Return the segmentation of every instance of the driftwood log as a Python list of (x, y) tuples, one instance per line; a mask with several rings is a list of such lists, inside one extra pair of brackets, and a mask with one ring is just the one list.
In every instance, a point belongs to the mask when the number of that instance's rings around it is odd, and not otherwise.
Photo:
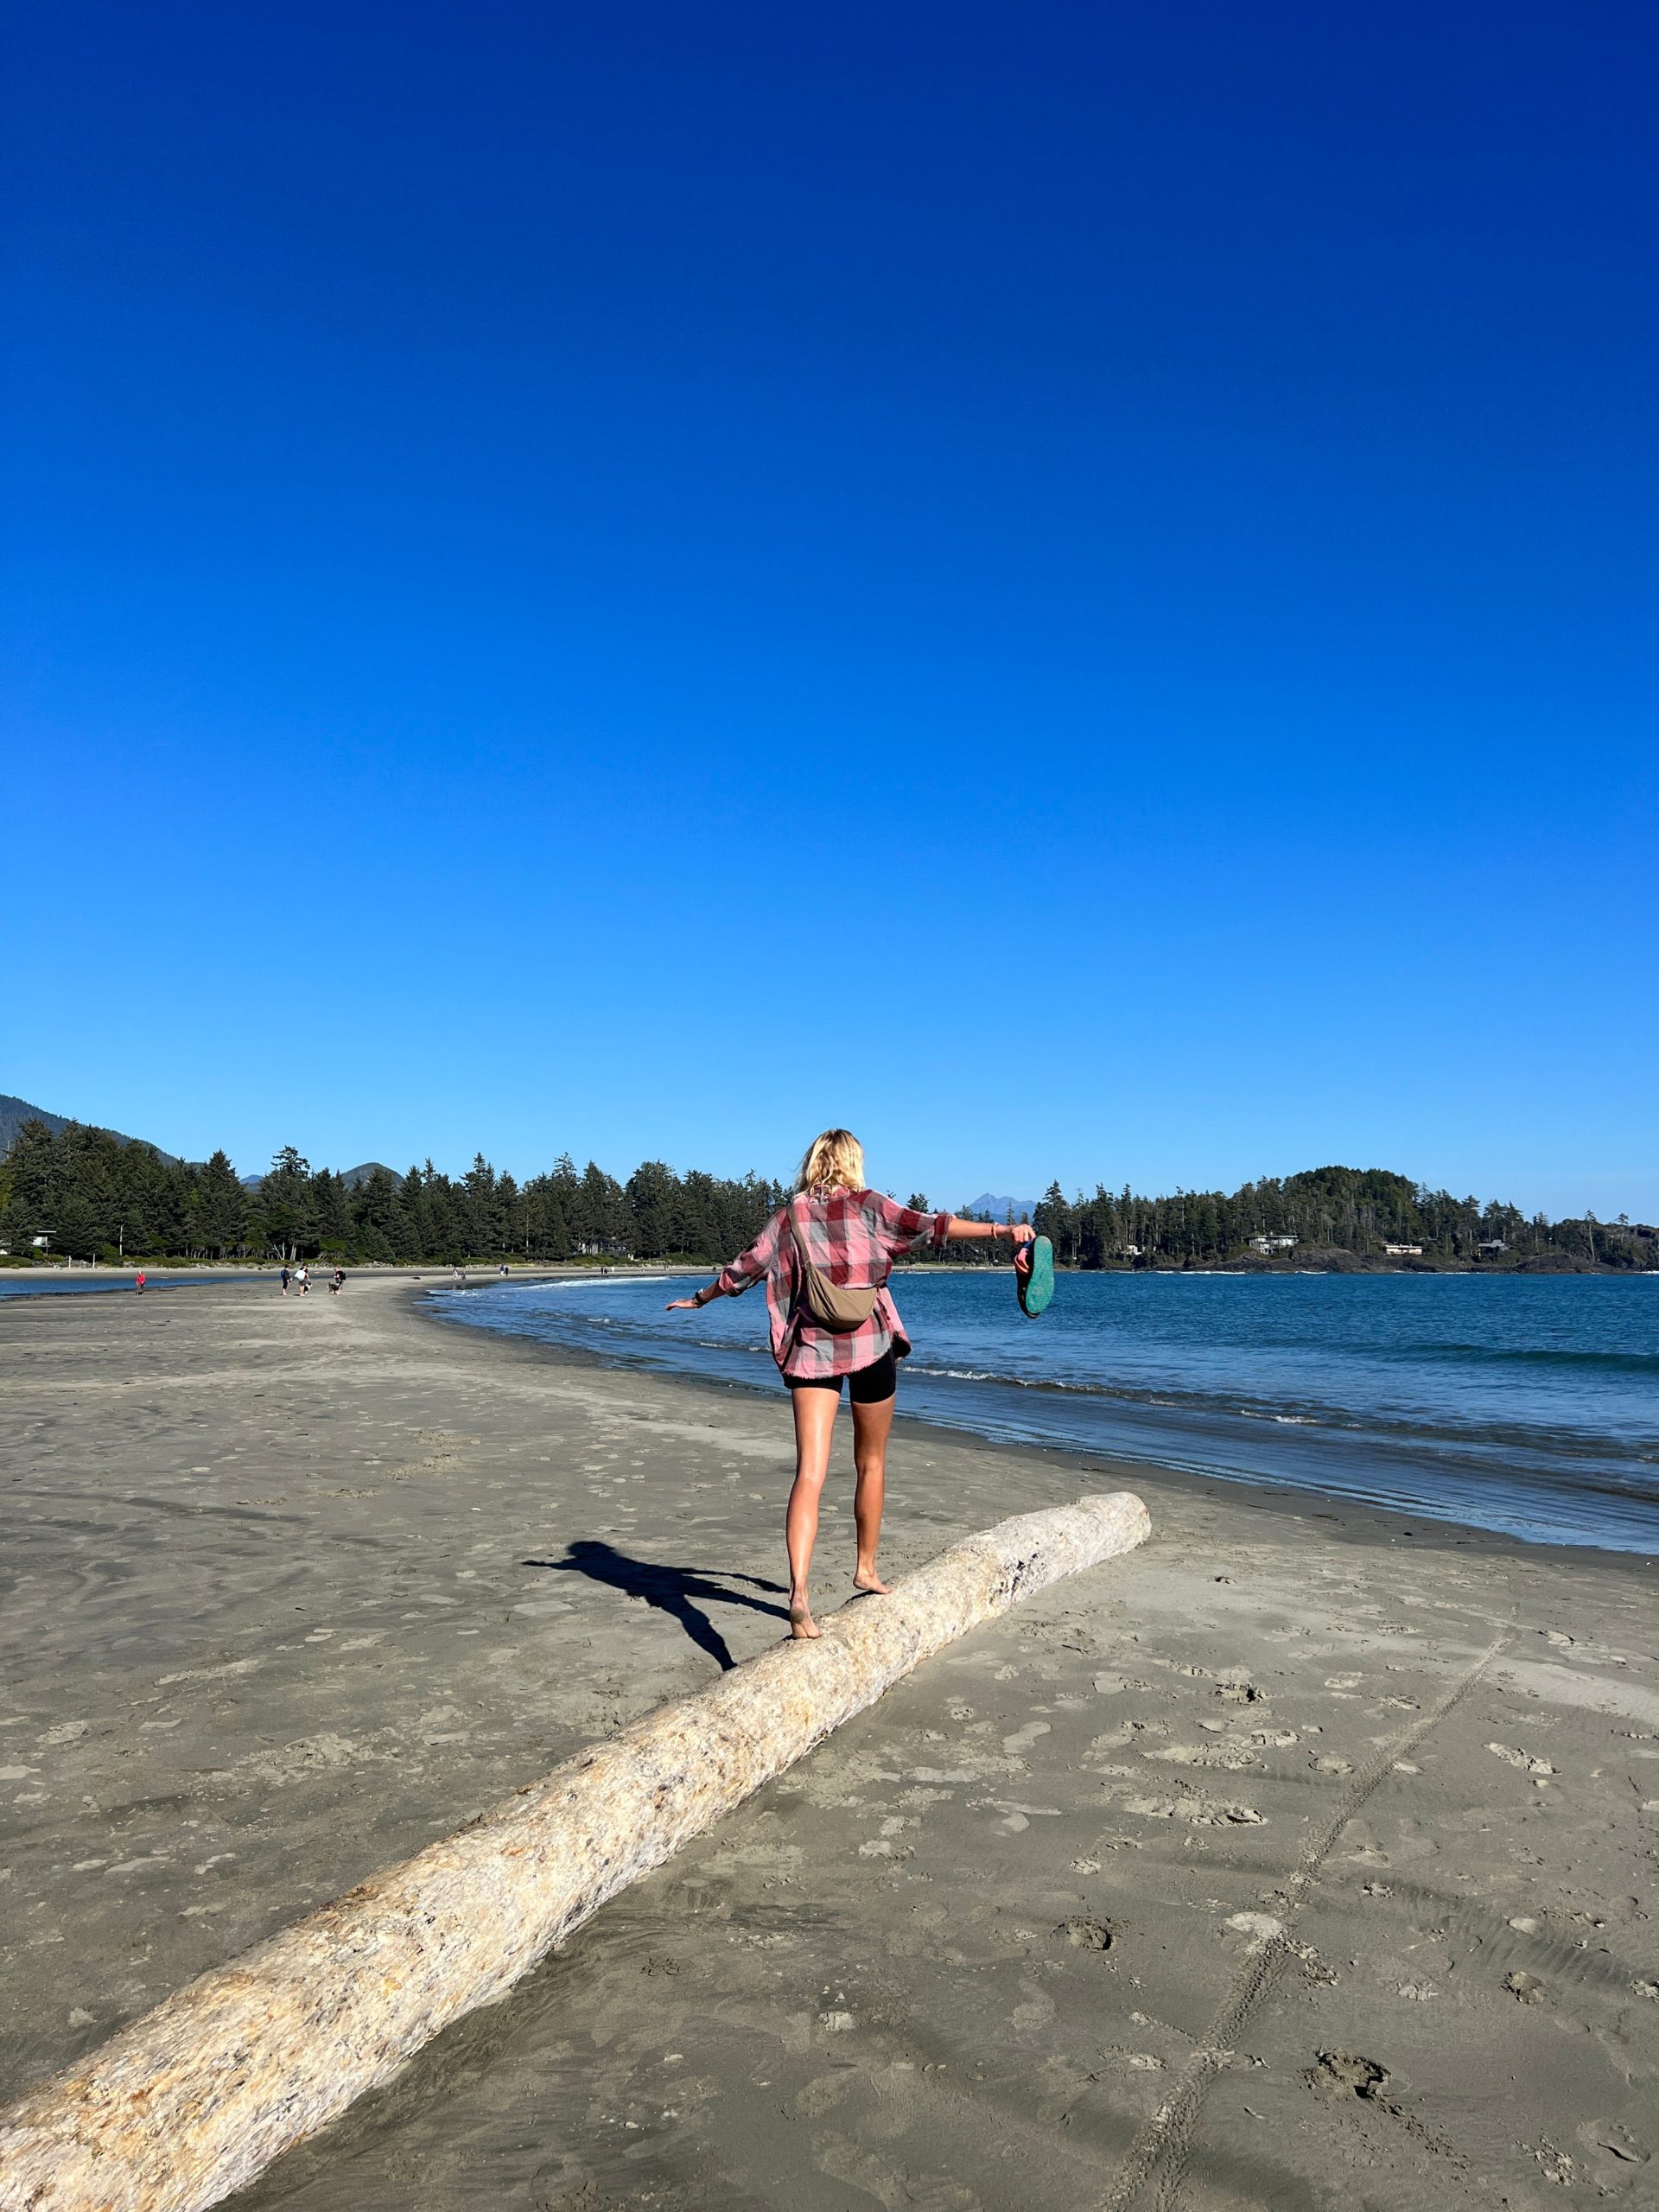
[(855, 1601), (829, 1619), (821, 1641), (773, 1648), (555, 1769), (472, 1824), (189, 1985), (0, 2118), (0, 2212), (193, 2212), (213, 2204), (381, 2082), (457, 2017), (499, 1999), (568, 1932), (945, 1645), (1025, 1597), (1141, 1543), (1150, 1528), (1143, 1502), (1121, 1492), (1007, 1520), (955, 1545), (880, 1601)]

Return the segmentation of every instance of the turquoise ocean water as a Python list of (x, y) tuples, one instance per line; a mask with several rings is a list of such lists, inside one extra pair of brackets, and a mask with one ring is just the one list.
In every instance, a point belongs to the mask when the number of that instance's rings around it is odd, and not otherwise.
[[(1659, 1555), (1659, 1276), (1239, 1276), (1194, 1274), (1062, 1275), (1052, 1307), (1036, 1322), (1019, 1313), (1008, 1271), (899, 1273), (893, 1286), (916, 1351), (901, 1371), (900, 1411), (999, 1440), (1034, 1442), (1236, 1480), (1355, 1497), (1523, 1537)], [(613, 1277), (434, 1291), (429, 1305), (453, 1322), (541, 1339), (613, 1364), (777, 1390), (760, 1292), (683, 1315), (662, 1311), (684, 1282)]]

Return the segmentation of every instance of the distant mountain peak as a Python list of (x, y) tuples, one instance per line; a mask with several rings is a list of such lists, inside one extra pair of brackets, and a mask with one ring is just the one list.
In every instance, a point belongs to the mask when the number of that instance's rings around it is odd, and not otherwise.
[[(402, 1182), (401, 1173), (377, 1161), (366, 1161), (340, 1173), (339, 1179), (348, 1190), (354, 1191), (378, 1172), (383, 1172), (392, 1176), (395, 1180)], [(239, 1179), (243, 1187), (251, 1192), (257, 1191), (265, 1179), (264, 1174), (243, 1175)]]
[(961, 1210), (964, 1213), (983, 1217), (988, 1215), (999, 1223), (1012, 1218), (1015, 1222), (1033, 1219), (1038, 1202), (1033, 1199), (997, 1195), (986, 1192), (969, 1202)]

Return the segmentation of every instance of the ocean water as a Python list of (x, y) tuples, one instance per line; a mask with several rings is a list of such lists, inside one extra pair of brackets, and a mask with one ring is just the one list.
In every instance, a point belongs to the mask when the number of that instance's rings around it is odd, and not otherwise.
[[(1033, 1442), (1235, 1480), (1354, 1497), (1534, 1541), (1593, 1545), (1659, 1557), (1659, 1276), (1062, 1274), (1050, 1311), (1034, 1321), (1019, 1313), (1009, 1270), (896, 1273), (893, 1287), (915, 1351), (901, 1370), (900, 1412), (1002, 1440)], [(671, 1315), (664, 1302), (690, 1287), (684, 1279), (601, 1278), (435, 1290), (428, 1304), (452, 1322), (542, 1339), (613, 1364), (763, 1389), (780, 1388), (768, 1351), (762, 1292)]]

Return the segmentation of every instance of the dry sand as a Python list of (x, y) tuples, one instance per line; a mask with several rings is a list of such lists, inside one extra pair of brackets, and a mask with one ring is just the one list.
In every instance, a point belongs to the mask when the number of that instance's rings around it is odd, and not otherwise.
[[(923, 1670), (681, 1859), (613, 1904), (502, 2006), (476, 2016), (238, 2202), (340, 2212), (411, 2207), (937, 2207), (1396, 2208), (1659, 2203), (1659, 1685), (1648, 1572), (1637, 1561), (1528, 1548), (1433, 1523), (1033, 1452), (997, 1451), (912, 1425), (895, 1438), (887, 1565), (899, 1570), (1004, 1515), (1130, 1482), (1154, 1512), (1147, 1549), (1038, 1599)], [(6, 1600), (0, 1633), (0, 1907), (6, 1919), (0, 2094), (39, 2081), (195, 1973), (467, 1817), (569, 1751), (781, 1633), (779, 1528), (791, 1457), (783, 1401), (594, 1370), (418, 1315), (406, 1285), (355, 1278), (342, 1299), (279, 1300), (271, 1283), (7, 1303), (0, 1311)], [(818, 1592), (827, 1605), (849, 1593), (850, 1484), (826, 1516)]]

